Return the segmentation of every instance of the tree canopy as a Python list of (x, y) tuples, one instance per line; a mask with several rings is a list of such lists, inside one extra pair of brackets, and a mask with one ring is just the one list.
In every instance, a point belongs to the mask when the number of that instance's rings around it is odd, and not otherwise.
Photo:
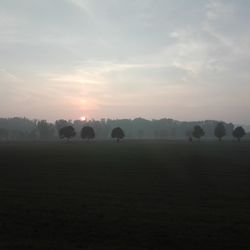
[(124, 131), (119, 127), (117, 127), (113, 129), (111, 135), (111, 137), (116, 139), (117, 141), (118, 142), (125, 137)]
[(226, 131), (224, 123), (221, 122), (217, 124), (215, 128), (214, 134), (219, 140), (220, 142), (225, 135), (226, 135)]
[(202, 126), (196, 125), (193, 130), (192, 136), (193, 135), (195, 138), (200, 139), (203, 135), (204, 137), (205, 133), (203, 129), (200, 127)]
[(241, 127), (236, 127), (233, 132), (232, 134), (233, 136), (234, 137), (238, 139), (238, 141), (240, 141), (242, 137), (246, 135), (246, 134), (245, 130)]
[(66, 126), (62, 128), (59, 131), (59, 135), (61, 139), (66, 138), (68, 140), (76, 135), (75, 129), (71, 126)]
[(89, 139), (87, 140), (91, 139), (94, 139), (95, 137), (95, 133), (94, 129), (90, 126), (86, 126), (82, 128), (81, 133), (81, 138), (84, 139)]

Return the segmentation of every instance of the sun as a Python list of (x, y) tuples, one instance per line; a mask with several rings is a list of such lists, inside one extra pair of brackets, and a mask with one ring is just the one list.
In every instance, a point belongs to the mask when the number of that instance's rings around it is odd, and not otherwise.
[(80, 120), (81, 118), (81, 121), (86, 121), (86, 117), (85, 116), (81, 116)]

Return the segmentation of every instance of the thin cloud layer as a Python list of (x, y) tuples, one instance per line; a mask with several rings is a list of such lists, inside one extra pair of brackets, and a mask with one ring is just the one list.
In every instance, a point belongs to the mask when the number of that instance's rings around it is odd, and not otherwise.
[(188, 1), (142, 0), (133, 1), (111, 0), (104, 1), (94, 0), (76, 0), (34, 1), (2, 0), (1, 4), (0, 19), (0, 93), (1, 107), (0, 116), (26, 116), (53, 120), (61, 117), (76, 119), (85, 114), (90, 118), (110, 117), (115, 118), (142, 116), (148, 118), (171, 117), (182, 120), (203, 119), (220, 119), (241, 123), (250, 123), (250, 119), (245, 113), (250, 107), (249, 97), (250, 89), (248, 69), (250, 65), (250, 32), (248, 28), (250, 4), (247, 0), (234, 1), (230, 0), (192, 0)]

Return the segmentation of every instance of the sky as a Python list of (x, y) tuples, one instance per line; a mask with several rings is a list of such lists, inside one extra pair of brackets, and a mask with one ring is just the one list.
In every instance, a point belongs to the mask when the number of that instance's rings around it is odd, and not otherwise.
[(0, 117), (14, 117), (15, 116), (42, 119), (53, 121), (60, 118), (75, 119), (85, 116), (89, 119), (112, 118), (130, 118), (143, 117), (149, 119), (157, 119), (166, 117), (181, 120), (198, 120), (211, 119), (228, 121), (240, 124), (250, 124), (250, 28), (250, 0), (95, 0), (0, 0)]

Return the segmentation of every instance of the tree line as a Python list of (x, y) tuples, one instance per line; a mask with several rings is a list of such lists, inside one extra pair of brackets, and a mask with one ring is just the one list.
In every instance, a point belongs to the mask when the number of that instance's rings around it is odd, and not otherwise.
[[(65, 126), (61, 128), (60, 128), (58, 132), (59, 133), (59, 137), (62, 139), (66, 138), (67, 140), (68, 141), (76, 135), (75, 129), (71, 126)], [(82, 139), (87, 139), (88, 143), (90, 140), (95, 138), (95, 132), (93, 128), (89, 126), (86, 126), (81, 129), (81, 133), (80, 134)], [(117, 143), (118, 142), (125, 137), (124, 131), (119, 127), (117, 127), (112, 130), (111, 137), (116, 139)]]
[[(59, 136), (61, 139), (65, 138), (68, 140), (71, 138), (75, 137), (76, 133), (74, 128), (71, 126), (65, 126), (59, 129)], [(81, 138), (83, 139), (87, 139), (88, 141), (95, 138), (95, 132), (93, 128), (89, 126), (86, 126), (82, 128), (81, 133)], [(218, 139), (221, 143), (222, 139), (222, 138), (226, 136), (226, 130), (225, 125), (221, 122), (219, 122), (216, 126), (214, 130), (214, 134)], [(193, 128), (192, 134), (189, 135), (189, 141), (192, 142), (193, 138), (193, 137), (199, 140), (205, 135), (205, 133), (201, 126), (197, 125)], [(112, 130), (111, 137), (116, 139), (117, 143), (118, 142), (125, 137), (125, 133), (124, 132), (120, 127), (117, 127)], [(232, 133), (233, 137), (240, 141), (242, 137), (246, 135), (246, 134), (245, 130), (241, 127), (239, 126), (234, 129)]]
[[(227, 133), (226, 130), (225, 125), (221, 122), (219, 122), (216, 126), (214, 130), (214, 131), (215, 138), (216, 136), (221, 143), (223, 137), (225, 137)], [(193, 128), (192, 134), (190, 135), (189, 136), (189, 141), (191, 142), (193, 137), (199, 140), (205, 135), (205, 132), (201, 126), (197, 125)], [(235, 128), (234, 129), (232, 132), (232, 136), (235, 138), (239, 141), (242, 140), (240, 139), (246, 135), (245, 129), (240, 126), (239, 126)]]
[[(94, 133), (94, 138), (102, 140), (110, 138), (114, 128), (121, 128), (128, 139), (176, 139), (193, 138), (201, 139), (202, 137), (207, 138), (214, 138), (215, 136), (218, 138), (231, 138), (232, 134), (236, 138), (243, 138), (236, 135), (244, 128), (234, 130), (236, 129), (232, 123), (222, 122), (211, 120), (192, 122), (184, 122), (166, 118), (157, 120), (149, 120), (141, 118), (131, 119), (107, 119), (83, 121), (79, 120), (69, 121), (63, 119), (57, 120), (53, 123), (43, 120), (32, 120), (25, 118), (15, 118), (0, 118), (0, 140), (57, 140), (61, 138), (65, 138), (60, 132), (61, 128), (71, 126), (74, 130), (75, 134), (73, 135), (74, 140), (80, 140), (86, 132), (92, 128)], [(219, 124), (221, 124), (219, 128), (223, 127), (224, 132), (225, 132), (223, 136), (219, 137), (215, 134), (215, 129)], [(85, 131), (81, 130), (85, 127)]]

